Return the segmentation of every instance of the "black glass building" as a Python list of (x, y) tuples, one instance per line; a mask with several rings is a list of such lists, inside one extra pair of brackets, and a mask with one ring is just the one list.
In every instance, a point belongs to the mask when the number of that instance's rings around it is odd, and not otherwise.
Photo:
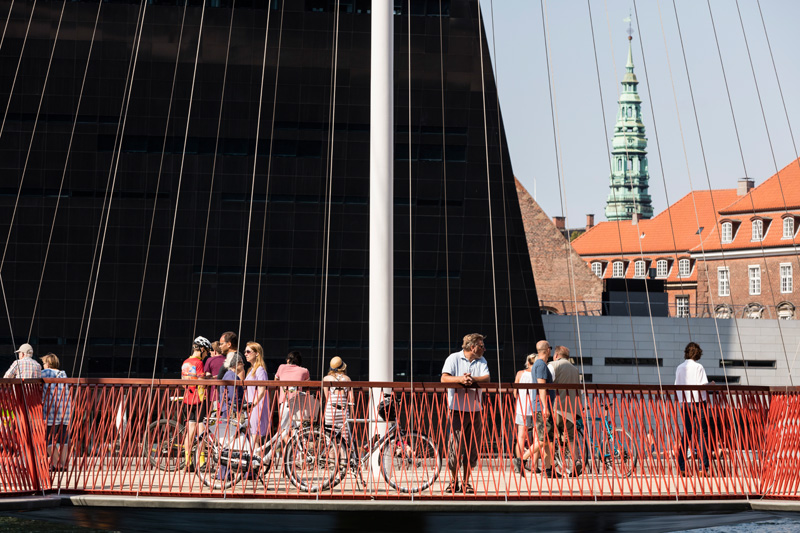
[[(29, 340), (38, 354), (55, 351), (70, 376), (176, 376), (196, 334), (215, 340), (226, 330), (240, 331), (243, 340), (257, 340), (265, 349), (271, 375), (289, 350), (300, 350), (315, 379), (326, 360), (340, 354), (355, 379), (368, 375), (368, 266), (370, 1), (324, 0), (205, 0), (177, 0), (31, 1), (0, 0), (0, 22), (7, 26), (0, 50), (0, 112), (7, 107), (0, 136), (0, 229), (5, 247), (1, 273), (5, 295), (0, 331), (5, 363), (11, 361), (11, 346)], [(444, 359), (470, 331), (487, 334), (487, 359), (508, 379), (544, 333), (485, 39), (475, 0), (395, 1), (395, 373), (398, 380), (414, 380), (437, 380)], [(411, 77), (411, 121), (408, 113), (409, 57)]]

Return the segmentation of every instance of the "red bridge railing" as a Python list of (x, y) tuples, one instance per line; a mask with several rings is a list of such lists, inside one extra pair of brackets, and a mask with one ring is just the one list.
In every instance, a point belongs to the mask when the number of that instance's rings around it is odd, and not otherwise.
[[(173, 380), (50, 379), (46, 380), (0, 380), (0, 495), (46, 492), (213, 497), (526, 500), (531, 499), (697, 499), (750, 497), (797, 498), (800, 460), (800, 394), (795, 389), (759, 387), (674, 387), (601, 385), (553, 386), (559, 393), (547, 406), (558, 423), (550, 435), (545, 426), (538, 449), (552, 456), (553, 470), (539, 473), (542, 463), (526, 457), (537, 440), (535, 417), (518, 417), (528, 397), (536, 410), (539, 385), (484, 384), (479, 411), (455, 413), (448, 406), (448, 385), (435, 383), (247, 382), (247, 386), (265, 386), (265, 401), (255, 405), (237, 403), (239, 383), (203, 380), (198, 405), (184, 403), (187, 381)], [(68, 423), (57, 425), (58, 416), (47, 416), (70, 410)], [(204, 423), (187, 440), (190, 420)], [(681, 403), (678, 395), (696, 395), (698, 402)], [(463, 464), (471, 464), (466, 484)], [(280, 387), (287, 387), (283, 404)]]

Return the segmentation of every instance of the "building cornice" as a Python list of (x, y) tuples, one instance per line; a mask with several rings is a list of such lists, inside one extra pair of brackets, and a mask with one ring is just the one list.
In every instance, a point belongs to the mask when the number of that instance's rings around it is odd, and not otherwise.
[(743, 258), (756, 258), (780, 256), (795, 255), (800, 251), (800, 246), (796, 247), (790, 246), (767, 248), (763, 249), (759, 248), (707, 252), (693, 252), (689, 255), (692, 259), (703, 260), (709, 260)]

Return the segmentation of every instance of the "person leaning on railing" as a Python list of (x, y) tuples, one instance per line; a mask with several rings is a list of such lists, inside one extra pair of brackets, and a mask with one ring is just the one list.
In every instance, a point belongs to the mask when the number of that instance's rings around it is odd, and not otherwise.
[[(710, 474), (708, 451), (705, 443), (707, 432), (707, 421), (701, 404), (707, 401), (707, 391), (678, 391), (678, 398), (683, 415), (684, 435), (683, 439), (679, 441), (678, 460), (679, 471), (682, 476), (686, 475), (685, 461), (686, 453), (686, 448), (693, 448), (693, 440), (696, 440), (703, 459), (703, 470), (700, 475)], [(704, 385), (709, 383), (703, 365), (698, 362), (702, 355), (702, 350), (696, 342), (691, 342), (686, 345), (684, 353), (685, 361), (676, 368), (676, 374), (675, 385), (690, 386)]]
[(14, 361), (4, 375), (5, 379), (13, 378), (30, 379), (41, 378), (41, 366), (37, 361), (33, 359), (33, 347), (26, 343), (21, 345), (15, 353), (20, 358)]
[[(450, 493), (463, 492), (467, 494), (474, 494), (474, 489), (470, 483), (471, 471), (477, 466), (479, 441), (482, 435), (481, 401), (482, 391), (478, 389), (469, 389), (476, 384), (489, 381), (490, 377), (488, 365), (483, 355), (485, 351), (484, 335), (474, 333), (464, 336), (461, 351), (450, 354), (446, 360), (442, 369), (441, 382), (451, 384), (458, 384), (463, 387), (448, 388), (448, 406), (450, 410), (450, 434), (448, 450), (448, 465), (452, 475), (452, 480), (446, 491)], [(463, 462), (463, 485), (458, 485), (459, 462)]]
[[(346, 420), (353, 418), (353, 395), (352, 388), (331, 386), (324, 388), (326, 402), (324, 416), (324, 424), (335, 428), (339, 431), (343, 442), (351, 446), (349, 427)], [(347, 382), (352, 381), (347, 374), (347, 365), (339, 356), (335, 356), (330, 361), (328, 374), (322, 380), (326, 382)]]
[[(294, 386), (289, 387), (280, 387), (279, 403), (280, 407), (280, 430), (282, 434), (283, 441), (286, 442), (289, 437), (289, 431), (292, 419), (302, 415), (306, 401), (306, 395), (301, 388)], [(279, 366), (275, 375), (275, 380), (280, 381), (306, 381), (310, 380), (310, 374), (307, 368), (302, 367), (302, 357), (300, 351), (292, 351), (287, 355), (286, 363)]]
[[(43, 396), (42, 400), (44, 419), (47, 425), (46, 432), (47, 451), (51, 461), (51, 471), (62, 471), (66, 469), (69, 444), (69, 427), (72, 409), (69, 386), (62, 383), (56, 384), (45, 384), (43, 388)], [(67, 375), (63, 370), (59, 370), (60, 364), (58, 357), (51, 352), (41, 358), (44, 368), (41, 374), (42, 378), (51, 378), (66, 379)]]

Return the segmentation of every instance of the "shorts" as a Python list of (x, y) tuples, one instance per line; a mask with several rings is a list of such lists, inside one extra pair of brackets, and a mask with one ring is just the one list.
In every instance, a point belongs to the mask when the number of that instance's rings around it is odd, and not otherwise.
[(530, 415), (523, 415), (522, 411), (518, 410), (515, 415), (515, 424), (519, 426), (525, 426), (529, 429), (533, 427), (532, 416)]
[(541, 412), (536, 412), (536, 431), (539, 442), (545, 442), (545, 436), (548, 441), (552, 441), (554, 437), (553, 412), (545, 422)]
[(199, 404), (190, 405), (188, 404), (184, 406), (187, 410), (187, 422), (198, 422), (202, 423), (205, 422), (206, 416), (206, 404), (207, 403), (203, 402)]
[(46, 425), (46, 441), (48, 445), (54, 445), (56, 444), (65, 445), (69, 443), (69, 427), (65, 424), (58, 424), (54, 425)]
[(470, 467), (473, 468), (477, 465), (479, 441), (482, 435), (482, 421), (480, 411), (472, 412), (466, 412), (451, 410), (451, 431), (448, 443), (448, 463), (449, 469), (453, 472), (457, 471), (460, 462), (462, 457), (469, 460)]
[(565, 427), (569, 441), (574, 441), (574, 437), (575, 425), (573, 421), (559, 414), (556, 421), (556, 428), (559, 434), (560, 435), (564, 433)]

